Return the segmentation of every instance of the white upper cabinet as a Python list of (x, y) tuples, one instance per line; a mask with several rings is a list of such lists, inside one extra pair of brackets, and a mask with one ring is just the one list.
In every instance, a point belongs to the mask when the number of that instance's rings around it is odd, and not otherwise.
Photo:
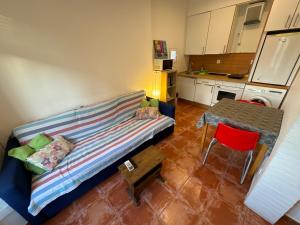
[(300, 28), (300, 3), (299, 1), (297, 9), (294, 15), (292, 22), (290, 26), (290, 28), (294, 29), (296, 28)]
[(234, 17), (236, 5), (224, 8), (211, 11), (211, 16), (208, 33), (207, 42), (205, 54), (221, 54), (226, 52), (228, 42), (232, 25)]
[[(274, 0), (272, 7), (266, 26), (265, 30), (267, 31), (280, 30), (284, 30), (298, 27), (300, 26), (299, 22), (296, 22), (300, 19), (299, 16), (299, 9), (295, 12), (296, 9), (299, 2), (299, 0)], [(295, 23), (295, 27), (293, 26)]]
[(194, 15), (196, 14), (214, 10), (230, 6), (240, 4), (249, 2), (249, 0), (205, 0), (188, 0), (187, 9), (187, 15)]
[(209, 25), (210, 17), (210, 12), (206, 12), (208, 13), (204, 13), (192, 16), (187, 17), (186, 35), (186, 39), (185, 54), (190, 55), (197, 55), (204, 54), (204, 50), (206, 45), (208, 29)]

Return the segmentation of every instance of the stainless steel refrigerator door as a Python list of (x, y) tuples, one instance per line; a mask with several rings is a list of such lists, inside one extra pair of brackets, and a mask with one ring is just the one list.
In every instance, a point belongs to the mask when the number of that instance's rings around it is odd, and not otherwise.
[(295, 33), (289, 33), (273, 35), (269, 35), (267, 36), (256, 66), (252, 80), (252, 81), (262, 83), (274, 84), (281, 85), (286, 85), (292, 73), (295, 68), (296, 64), (299, 59), (300, 49), (300, 32)]

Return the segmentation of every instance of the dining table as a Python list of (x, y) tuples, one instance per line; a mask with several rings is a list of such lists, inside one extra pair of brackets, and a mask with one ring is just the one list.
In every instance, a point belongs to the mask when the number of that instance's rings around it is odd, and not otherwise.
[(252, 104), (247, 103), (225, 98), (223, 98), (217, 103), (208, 109), (201, 117), (197, 123), (196, 126), (203, 129), (200, 148), (203, 153), (207, 133), (208, 125), (217, 126), (221, 122), (233, 126), (233, 127), (245, 130), (258, 132), (260, 136), (257, 147), (257, 155), (249, 171), (248, 176), (252, 177), (262, 163), (263, 159), (271, 153), (280, 132), (284, 112), (280, 109), (269, 107)]

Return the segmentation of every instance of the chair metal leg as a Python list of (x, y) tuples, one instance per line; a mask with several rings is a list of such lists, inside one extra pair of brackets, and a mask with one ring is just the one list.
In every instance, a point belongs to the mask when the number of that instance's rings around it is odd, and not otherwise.
[(208, 149), (207, 149), (203, 162), (203, 166), (205, 164), (206, 160), (211, 149), (217, 142), (217, 139), (213, 138), (209, 145)]
[(247, 156), (245, 162), (241, 178), (240, 183), (241, 184), (243, 184), (244, 181), (248, 172), (250, 166), (253, 158), (253, 151), (250, 151)]

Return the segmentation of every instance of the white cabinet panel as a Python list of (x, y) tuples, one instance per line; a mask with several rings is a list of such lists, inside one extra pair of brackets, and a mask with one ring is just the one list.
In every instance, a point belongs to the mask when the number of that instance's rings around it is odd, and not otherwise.
[(268, 31), (289, 29), (289, 28), (294, 20), (294, 16), (295, 10), (299, 1), (300, 0), (274, 0), (272, 7), (266, 26), (265, 30)]
[(252, 81), (262, 83), (272, 84), (279, 85), (287, 85), (287, 83), (294, 75), (297, 70), (297, 64), (299, 63), (299, 59), (300, 45), (299, 47), (300, 32), (296, 32), (291, 34), (286, 34), (268, 35), (264, 41), (264, 45), (260, 54), (257, 65), (256, 65)]
[(290, 27), (292, 29), (300, 28), (300, 3), (299, 1), (297, 9), (295, 13), (291, 24)]
[[(299, 199), (300, 175), (299, 171), (300, 155), (300, 151), (298, 151), (300, 144), (300, 118), (298, 113), (295, 113), (295, 109), (299, 113), (297, 106), (300, 105), (290, 101), (289, 94), (286, 99), (290, 104), (287, 109), (284, 109), (285, 113), (284, 117), (289, 119), (284, 120), (280, 135), (268, 160), (261, 169), (262, 172), (256, 173), (255, 178), (256, 182), (251, 185), (251, 188), (246, 197), (245, 205), (269, 222), (273, 224), (283, 216)], [(291, 121), (289, 120), (293, 120), (291, 127), (286, 123)], [(282, 130), (287, 130), (287, 133), (282, 134)]]
[(211, 16), (208, 34), (205, 54), (221, 54), (226, 52), (226, 50), (229, 38), (232, 25), (236, 6), (229, 6), (231, 7), (221, 8), (223, 9), (214, 10), (211, 12)]
[(298, 203), (290, 210), (289, 211), (287, 214), (287, 216), (288, 216), (299, 223), (300, 223), (300, 201), (298, 201)]
[(187, 11), (187, 15), (194, 15), (196, 14), (205, 12), (222, 8), (238, 4), (249, 1), (250, 0), (211, 0), (207, 1), (201, 0), (189, 0), (188, 3)]
[(204, 50), (206, 43), (207, 39), (207, 35), (209, 24), (210, 16), (210, 12), (206, 12), (208, 13), (197, 14), (199, 15), (190, 16), (187, 18), (186, 35), (186, 39), (185, 54), (191, 55), (196, 54), (194, 55), (204, 54)]
[(213, 95), (213, 90), (214, 86), (213, 85), (203, 84), (198, 84), (196, 85), (195, 98), (195, 102), (196, 102), (207, 105), (211, 105), (211, 103)]
[(179, 98), (185, 99), (190, 101), (194, 101), (195, 89), (195, 79), (186, 77), (178, 77), (177, 84), (178, 87), (177, 91), (179, 95)]

